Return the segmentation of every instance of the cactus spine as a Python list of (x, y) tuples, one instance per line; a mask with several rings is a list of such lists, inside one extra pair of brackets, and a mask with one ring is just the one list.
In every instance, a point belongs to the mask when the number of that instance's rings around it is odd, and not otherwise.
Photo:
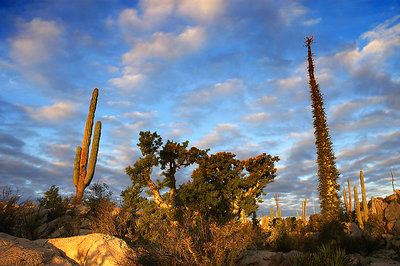
[(360, 205), (358, 197), (357, 188), (358, 187), (354, 187), (354, 192), (355, 208), (357, 220), (361, 229), (363, 230), (364, 228), (362, 217), (360, 209)]
[(360, 171), (360, 178), (362, 193), (363, 215), (363, 219), (366, 223), (368, 219), (368, 208), (366, 195), (364, 181), (363, 171)]
[(76, 154), (75, 158), (73, 178), (76, 191), (75, 203), (79, 205), (82, 201), (84, 189), (88, 186), (93, 178), (97, 159), (100, 138), (101, 132), (101, 122), (97, 121), (93, 138), (93, 143), (91, 149), (90, 156), (89, 160), (89, 148), (91, 140), (93, 124), (94, 116), (96, 108), (98, 95), (98, 89), (96, 88), (93, 92), (88, 115), (85, 127), (84, 135), (82, 143), (82, 147), (78, 146), (76, 150)]

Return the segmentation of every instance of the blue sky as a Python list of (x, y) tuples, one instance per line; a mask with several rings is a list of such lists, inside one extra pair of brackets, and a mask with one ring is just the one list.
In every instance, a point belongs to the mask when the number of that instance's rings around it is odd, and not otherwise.
[[(316, 73), (324, 97), (328, 122), (343, 186), (348, 178), (359, 187), (359, 171), (363, 169), (368, 197), (388, 195), (392, 192), (390, 170), (395, 174), (395, 186), (400, 189), (400, 1), (364, 1), (184, 0), (101, 1), (2, 1), (0, 6), (0, 184), (17, 188), (27, 198), (35, 199), (54, 183), (66, 195), (73, 194), (72, 172), (76, 146), (81, 145), (90, 97), (95, 86), (100, 89), (96, 118), (103, 123), (98, 162), (93, 182), (107, 183), (117, 196), (131, 182), (124, 169), (139, 159), (138, 135), (141, 130), (157, 131), (165, 140), (188, 141), (190, 146), (211, 149), (210, 153), (229, 151), (244, 159), (264, 152), (280, 158), (277, 179), (265, 189), (267, 195), (261, 209), (265, 214), (274, 204), (273, 195), (279, 192), (283, 216), (295, 214), (304, 198), (308, 198), (309, 213), (318, 211), (317, 170), (309, 91), (306, 70), (306, 50), (303, 43), (306, 36), (314, 35), (313, 51), (315, 55)], [(189, 179), (189, 172), (180, 172), (179, 183)]]

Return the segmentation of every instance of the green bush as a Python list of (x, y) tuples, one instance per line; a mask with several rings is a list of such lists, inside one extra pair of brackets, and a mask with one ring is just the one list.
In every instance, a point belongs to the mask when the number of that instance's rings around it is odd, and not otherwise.
[(60, 217), (64, 215), (68, 207), (69, 203), (70, 203), (68, 198), (63, 199), (61, 195), (59, 195), (59, 188), (57, 187), (53, 184), (48, 190), (44, 192), (44, 196), (38, 199), (39, 203), (40, 206), (49, 210), (48, 219), (50, 221)]

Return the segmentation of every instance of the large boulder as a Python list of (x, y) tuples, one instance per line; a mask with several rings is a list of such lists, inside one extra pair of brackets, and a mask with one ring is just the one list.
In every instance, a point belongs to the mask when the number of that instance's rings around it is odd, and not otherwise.
[(112, 236), (98, 233), (93, 234), (64, 238), (49, 239), (48, 243), (61, 250), (70, 258), (80, 264), (85, 265), (134, 265), (137, 257), (133, 250), (129, 248), (125, 241)]
[(400, 218), (400, 204), (395, 201), (392, 201), (387, 207), (384, 214), (387, 221), (391, 222), (392, 221), (399, 220)]
[(26, 239), (20, 238), (15, 237), (4, 233), (0, 233), (0, 265), (68, 265), (78, 265), (77, 263), (66, 256), (63, 252), (56, 248), (52, 246), (41, 245), (41, 242), (31, 241)]

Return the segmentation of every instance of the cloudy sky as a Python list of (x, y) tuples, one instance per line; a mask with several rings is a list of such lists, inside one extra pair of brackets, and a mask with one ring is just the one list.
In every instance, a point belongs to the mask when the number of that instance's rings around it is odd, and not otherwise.
[[(165, 140), (189, 141), (191, 146), (211, 149), (210, 153), (229, 151), (244, 159), (264, 152), (280, 158), (277, 179), (265, 189), (267, 195), (261, 209), (265, 214), (274, 205), (273, 194), (280, 193), (282, 216), (295, 215), (295, 210), (301, 210), (301, 200), (308, 198), (309, 214), (318, 211), (317, 172), (311, 109), (306, 69), (304, 37), (314, 35), (316, 74), (324, 97), (328, 122), (343, 186), (349, 177), (353, 185), (359, 186), (359, 171), (364, 170), (367, 197), (388, 195), (392, 191), (390, 169), (395, 174), (395, 186), (400, 187), (400, 2), (396, 0), (375, 1), (371, 0), (345, 1), (204, 0), (74, 1), (24, 1), (2, 0), (0, 7), (0, 185), (15, 188), (26, 198), (36, 199), (54, 183), (66, 195), (73, 194), (72, 173), (76, 146), (81, 144), (91, 93), (95, 87), (100, 89), (96, 116), (103, 124), (98, 163), (93, 182), (107, 183), (117, 196), (131, 182), (124, 169), (139, 159), (138, 135), (141, 130), (157, 131)], [(180, 183), (189, 178), (189, 173), (179, 173)]]

